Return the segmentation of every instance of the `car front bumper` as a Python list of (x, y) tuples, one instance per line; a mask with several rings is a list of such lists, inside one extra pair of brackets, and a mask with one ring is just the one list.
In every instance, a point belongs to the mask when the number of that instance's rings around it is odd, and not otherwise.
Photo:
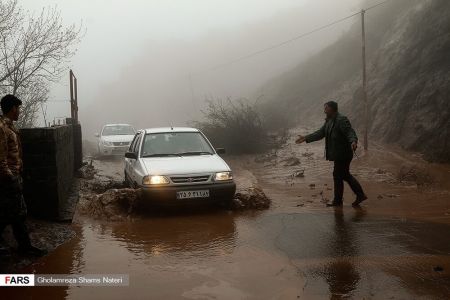
[[(232, 200), (236, 191), (236, 186), (235, 182), (228, 182), (226, 183), (211, 183), (207, 184), (185, 185), (168, 186), (146, 187), (143, 188), (143, 192), (146, 200), (148, 200), (153, 204), (157, 204), (166, 206), (189, 205), (215, 204)], [(199, 190), (209, 190), (209, 197), (205, 198), (199, 198), (177, 199), (177, 192), (184, 191), (196, 191)]]

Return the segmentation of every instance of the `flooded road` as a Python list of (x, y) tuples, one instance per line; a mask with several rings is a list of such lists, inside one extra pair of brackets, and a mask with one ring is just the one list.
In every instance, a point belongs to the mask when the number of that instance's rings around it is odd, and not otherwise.
[[(46, 287), (2, 290), (2, 295), (24, 299), (283, 299), (450, 299), (450, 224), (448, 192), (443, 189), (422, 191), (405, 184), (393, 183), (394, 174), (387, 169), (381, 173), (375, 156), (369, 159), (363, 156), (355, 160), (355, 172), (368, 191), (371, 199), (360, 209), (352, 209), (350, 194), (346, 194), (346, 203), (342, 209), (326, 209), (323, 202), (331, 196), (330, 164), (320, 159), (322, 148), (318, 147), (298, 148), (284, 147), (267, 163), (255, 163), (251, 157), (230, 160), (239, 178), (240, 168), (250, 169), (272, 201), (271, 210), (235, 212), (220, 209), (186, 214), (142, 216), (124, 221), (110, 222), (95, 220), (83, 215), (78, 216), (74, 226), (77, 232), (76, 237), (23, 271), (41, 274), (130, 274), (130, 287)], [(121, 177), (120, 163), (103, 161), (98, 163), (103, 173), (113, 178)], [(281, 161), (293, 154), (300, 159), (300, 165), (286, 167)], [(296, 178), (289, 175), (300, 168), (304, 171), (304, 177)]]

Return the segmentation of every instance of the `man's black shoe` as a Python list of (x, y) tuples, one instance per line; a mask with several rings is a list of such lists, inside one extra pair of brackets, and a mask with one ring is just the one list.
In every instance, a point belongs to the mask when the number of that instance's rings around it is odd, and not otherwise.
[(341, 207), (343, 206), (343, 202), (333, 201), (331, 202), (326, 204), (327, 207)]
[(47, 250), (41, 249), (38, 248), (31, 245), (27, 247), (19, 247), (17, 251), (19, 255), (28, 256), (41, 257), (46, 255), (48, 252)]
[(358, 197), (352, 204), (353, 207), (357, 207), (364, 201), (368, 199), (369, 198), (365, 195), (361, 196), (363, 197)]

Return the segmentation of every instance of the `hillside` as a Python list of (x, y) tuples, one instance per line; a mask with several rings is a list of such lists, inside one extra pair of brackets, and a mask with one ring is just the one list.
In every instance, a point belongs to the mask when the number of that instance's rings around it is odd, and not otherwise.
[[(442, 0), (394, 0), (371, 11), (366, 14), (368, 71), (368, 92), (370, 119), (370, 137), (389, 143), (397, 143), (406, 149), (422, 152), (428, 160), (450, 162), (450, 42), (450, 1)], [(361, 44), (360, 21), (356, 20), (354, 26), (333, 44), (281, 76), (267, 83), (260, 92), (265, 98), (264, 109), (274, 126), (281, 122), (291, 124), (315, 124), (321, 120), (322, 105), (326, 100), (335, 99), (340, 103), (342, 111), (348, 115), (360, 133), (363, 128), (363, 104), (361, 94)]]

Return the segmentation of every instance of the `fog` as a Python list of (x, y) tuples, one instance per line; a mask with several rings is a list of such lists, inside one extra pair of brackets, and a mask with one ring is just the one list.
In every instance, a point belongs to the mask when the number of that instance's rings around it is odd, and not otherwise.
[[(252, 100), (265, 96), (260, 91), (265, 82), (288, 70), (340, 37), (358, 18), (353, 18), (315, 34), (275, 49), (232, 64), (228, 62), (274, 45), (361, 10), (361, 0), (349, 0), (343, 1), (327, 0), (315, 1), (309, 0), (237, 1), (233, 0), (223, 1), (200, 0), (180, 1), (149, 1), (139, 0), (127, 1), (93, 0), (66, 1), (23, 0), (19, 2), (26, 10), (36, 11), (45, 6), (57, 5), (66, 24), (82, 22), (86, 32), (69, 67), (73, 69), (78, 79), (79, 116), (84, 130), (85, 138), (91, 138), (104, 124), (121, 122), (133, 124), (137, 128), (186, 124), (201, 117), (205, 98), (248, 98)], [(53, 85), (51, 95), (46, 107), (47, 121), (70, 115), (68, 78), (62, 78), (60, 83)]]

